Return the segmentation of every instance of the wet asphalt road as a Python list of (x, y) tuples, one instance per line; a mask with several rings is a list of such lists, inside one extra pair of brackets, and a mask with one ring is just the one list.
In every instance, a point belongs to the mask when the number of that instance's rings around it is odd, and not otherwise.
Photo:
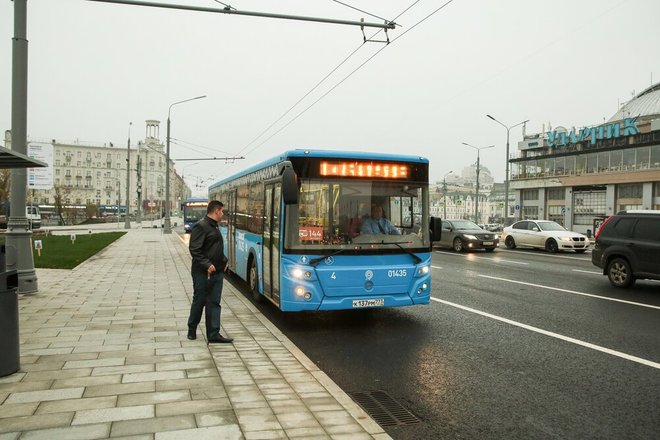
[[(450, 251), (435, 251), (433, 257), (432, 301), (430, 305), (393, 309), (283, 314), (266, 302), (257, 307), (347, 393), (384, 390), (422, 421), (405, 426), (385, 427), (394, 439), (557, 438), (658, 439), (660, 431), (660, 282), (640, 281), (630, 290), (615, 289), (590, 261), (590, 253), (582, 255), (567, 253), (552, 255), (537, 251), (497, 249), (494, 253), (457, 254)], [(246, 286), (236, 283), (246, 293)]]

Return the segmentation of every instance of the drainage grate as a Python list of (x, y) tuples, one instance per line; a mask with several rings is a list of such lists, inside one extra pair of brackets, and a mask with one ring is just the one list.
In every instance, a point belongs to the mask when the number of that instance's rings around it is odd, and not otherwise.
[(416, 424), (422, 421), (405, 408), (384, 391), (372, 391), (370, 392), (360, 392), (348, 393), (352, 398), (355, 401), (382, 427), (386, 427)]

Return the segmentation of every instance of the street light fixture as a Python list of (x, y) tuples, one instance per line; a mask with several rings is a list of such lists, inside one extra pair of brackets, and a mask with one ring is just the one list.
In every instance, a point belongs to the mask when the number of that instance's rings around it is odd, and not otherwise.
[(446, 220), (447, 218), (447, 192), (446, 177), (454, 172), (450, 171), (444, 175), (443, 178), (443, 187), (444, 207), (444, 214), (443, 219)]
[(479, 201), (479, 186), (480, 164), (480, 151), (483, 149), (494, 148), (496, 145), (492, 145), (484, 147), (477, 147), (467, 143), (463, 142), (462, 144), (477, 150), (478, 155), (477, 156), (476, 178), (475, 201), (475, 223), (479, 223), (478, 207)]
[(207, 95), (203, 95), (173, 103), (169, 106), (168, 112), (167, 125), (166, 150), (166, 167), (165, 176), (166, 174), (165, 215), (163, 227), (165, 234), (171, 234), (170, 207), (170, 178), (169, 174), (170, 152), (170, 115), (172, 107), (179, 104), (199, 99), (205, 98)]
[(524, 124), (530, 120), (528, 119), (511, 126), (507, 126), (489, 114), (485, 115), (505, 128), (507, 133), (506, 148), (506, 156), (505, 179), (505, 202), (504, 209), (504, 226), (507, 226), (509, 224), (508, 220), (509, 214), (508, 205), (509, 199), (508, 194), (509, 196), (509, 133), (510, 129)]

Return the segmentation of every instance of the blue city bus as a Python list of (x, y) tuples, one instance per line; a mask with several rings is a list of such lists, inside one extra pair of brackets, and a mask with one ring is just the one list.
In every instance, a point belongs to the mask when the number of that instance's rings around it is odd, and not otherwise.
[(189, 233), (198, 221), (204, 218), (207, 211), (208, 199), (204, 198), (187, 198), (181, 205), (183, 216), (184, 233)]
[[(429, 212), (429, 159), (412, 156), (314, 150), (291, 150), (209, 186), (209, 199), (221, 200), (225, 206), (225, 214), (220, 225), (230, 270), (246, 281), (255, 300), (268, 299), (283, 311), (359, 309), (429, 304), (431, 287), (431, 242), (440, 238), (431, 235), (429, 225), (436, 235), (440, 233), (439, 219), (430, 219)], [(365, 233), (359, 229), (375, 203), (381, 206), (385, 216), (396, 229), (397, 234)]]

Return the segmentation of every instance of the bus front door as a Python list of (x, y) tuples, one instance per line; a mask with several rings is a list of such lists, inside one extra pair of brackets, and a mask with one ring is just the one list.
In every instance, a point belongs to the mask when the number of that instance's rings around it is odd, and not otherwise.
[(227, 227), (227, 245), (228, 253), (227, 255), (229, 268), (235, 272), (236, 270), (235, 236), (235, 223), (236, 201), (236, 191), (231, 191), (227, 194), (226, 209), (231, 214), (226, 217)]
[(280, 239), (280, 209), (281, 189), (280, 184), (271, 184), (266, 186), (265, 196), (266, 198), (262, 261), (263, 265), (262, 269), (264, 290), (264, 295), (272, 299), (275, 303), (279, 305), (280, 288), (279, 284), (279, 275), (280, 255), (279, 251)]

